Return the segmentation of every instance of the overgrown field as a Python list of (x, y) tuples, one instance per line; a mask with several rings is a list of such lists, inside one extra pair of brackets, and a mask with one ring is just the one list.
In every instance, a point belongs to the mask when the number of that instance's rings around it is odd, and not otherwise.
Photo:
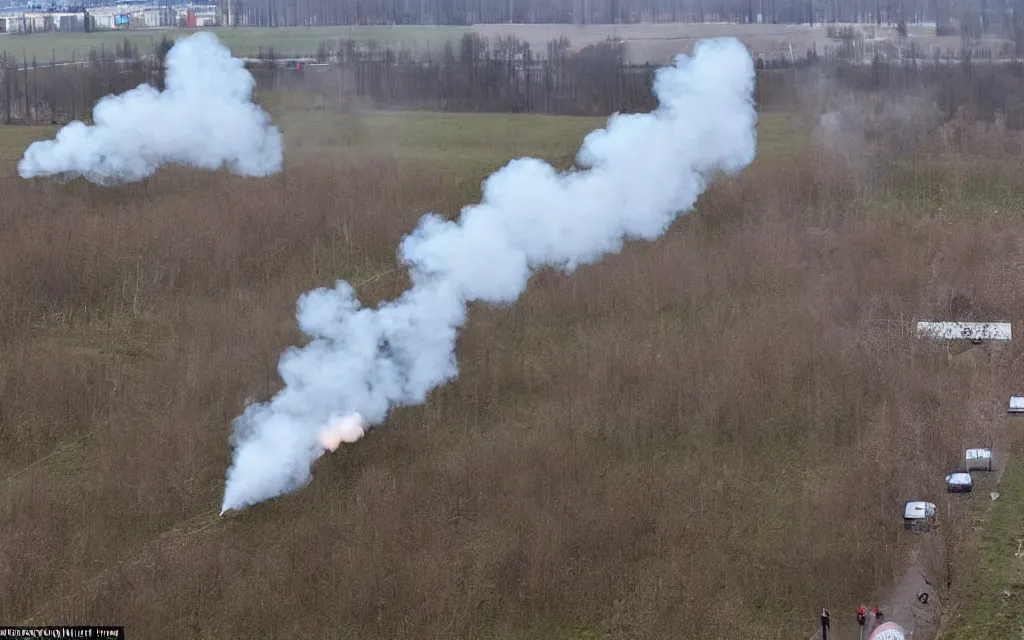
[(830, 150), (795, 118), (765, 115), (760, 126), (760, 158), (743, 175), (712, 187), (666, 236), (570, 274), (539, 273), (519, 302), (503, 309), (474, 306), (457, 348), (461, 375), (418, 407), (400, 409), (359, 443), (319, 460), (308, 489), (219, 519), (231, 421), (249, 398), (264, 399), (279, 388), (275, 367), (281, 351), (301, 339), (293, 318), (298, 294), (342, 277), (355, 284), (367, 303), (395, 297), (408, 283), (394, 262), (397, 242), (427, 210), (452, 214), (479, 197), (480, 180), (516, 154), (536, 154), (566, 166), (594, 120), (553, 117), (305, 112), (276, 108), (289, 142), (285, 173), (261, 181), (170, 168), (143, 184), (112, 189), (20, 179), (13, 172), (27, 129), (0, 129), (5, 172), (0, 210), (0, 596), (2, 619), (37, 624), (125, 624), (130, 638), (358, 637), (363, 638), (784, 638), (790, 621), (812, 630), (822, 603), (840, 613), (883, 592), (907, 559), (900, 511), (904, 500), (941, 495), (943, 477), (979, 432), (1002, 442), (1004, 401), (1021, 379), (913, 338), (914, 318), (1016, 319), (1024, 312), (1021, 158), (1014, 134), (965, 128), (899, 158), (869, 145)]

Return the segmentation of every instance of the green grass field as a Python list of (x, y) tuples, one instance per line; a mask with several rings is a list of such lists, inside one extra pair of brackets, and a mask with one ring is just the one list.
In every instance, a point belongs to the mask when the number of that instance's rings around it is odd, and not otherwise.
[(446, 42), (456, 40), (467, 30), (457, 27), (408, 26), (383, 27), (340, 26), (336, 27), (298, 27), (266, 28), (252, 27), (193, 29), (154, 29), (62, 34), (57, 33), (25, 34), (0, 34), (0, 49), (19, 58), (26, 57), (30, 63), (34, 56), (38, 62), (84, 60), (91, 49), (113, 49), (128, 39), (136, 45), (140, 54), (150, 54), (163, 37), (175, 39), (200, 30), (212, 32), (238, 57), (256, 56), (262, 50), (266, 53), (272, 48), (277, 55), (288, 56), (310, 55), (315, 53), (320, 42), (341, 40), (378, 41), (396, 48), (407, 48), (418, 54), (430, 52), (441, 53)]
[[(1021, 540), (1024, 540), (1024, 521), (1020, 518), (1024, 510), (1024, 447), (1016, 437), (1017, 443), (1009, 453), (1011, 457), (998, 490), (1001, 496), (993, 503), (985, 504), (989, 499), (982, 494), (983, 503), (974, 511), (974, 529), (977, 536), (977, 547), (969, 557), (968, 580), (962, 586), (963, 600), (953, 614), (949, 616), (948, 631), (943, 634), (943, 640), (972, 640), (976, 638), (1016, 638), (1024, 634), (1024, 558), (1017, 556)], [(1010, 417), (1011, 429), (1019, 429), (1021, 421)]]
[[(353, 158), (376, 154), (384, 154), (403, 161), (438, 164), (454, 177), (489, 173), (514, 158), (525, 156), (539, 157), (561, 167), (568, 167), (587, 133), (606, 124), (606, 119), (600, 118), (529, 115), (506, 115), (399, 112), (366, 114), (339, 122), (338, 118), (322, 112), (296, 112), (279, 118), (288, 143), (288, 152), (294, 157), (331, 157), (340, 153)], [(783, 114), (771, 114), (761, 118), (758, 131), (763, 151), (770, 158), (791, 151), (797, 142), (790, 118)]]
[[(276, 54), (285, 56), (314, 54), (320, 42), (330, 41), (336, 49), (338, 40), (375, 41), (397, 48), (408, 49), (418, 56), (441, 54), (445, 42), (454, 42), (470, 31), (489, 39), (514, 36), (526, 42), (536, 51), (542, 51), (550, 40), (567, 37), (573, 47), (583, 47), (613, 38), (625, 41), (627, 55), (632, 62), (670, 63), (677, 54), (691, 51), (694, 41), (702, 38), (734, 36), (758, 53), (784, 56), (795, 50), (798, 57), (813, 47), (820, 51), (839, 43), (828, 38), (824, 27), (761, 25), (671, 24), (615, 25), (518, 25), (475, 25), (471, 27), (419, 26), (375, 27), (275, 27), (203, 28), (214, 33), (237, 56), (253, 56), (272, 48)], [(113, 49), (127, 39), (134, 42), (141, 54), (151, 53), (163, 36), (173, 39), (198, 31), (183, 29), (132, 29), (88, 34), (0, 34), (0, 49), (9, 54), (39, 61), (83, 59), (91, 49)], [(927, 29), (917, 29), (913, 35), (913, 42), (924, 50), (957, 51), (961, 45), (958, 36), (937, 37)], [(894, 28), (883, 27), (879, 33), (892, 42), (898, 41)], [(1007, 43), (996, 39), (986, 39), (985, 45), (994, 48)]]
[[(299, 162), (386, 157), (408, 164), (430, 164), (444, 169), (442, 174), (456, 181), (481, 179), (511, 159), (523, 156), (539, 157), (561, 167), (569, 167), (586, 134), (606, 124), (605, 118), (511, 114), (507, 115), (430, 112), (370, 112), (354, 115), (340, 115), (329, 111), (294, 108), (294, 101), (272, 96), (258, 99), (281, 128), (286, 140), (286, 159)], [(782, 159), (802, 148), (801, 138), (788, 114), (765, 114), (760, 117), (758, 131), (762, 157)], [(15, 175), (17, 162), (31, 141), (52, 138), (60, 127), (47, 126), (0, 126), (0, 175)]]
[[(312, 55), (323, 41), (333, 42), (336, 49), (338, 40), (375, 41), (411, 51), (415, 56), (440, 55), (446, 42), (453, 42), (469, 31), (487, 38), (514, 36), (528, 43), (534, 51), (543, 51), (547, 42), (566, 36), (574, 47), (582, 47), (614, 38), (625, 41), (627, 57), (634, 63), (669, 64), (677, 54), (691, 51), (694, 42), (700, 38), (730, 36), (739, 37), (752, 51), (771, 56), (788, 56), (791, 49), (800, 58), (813, 46), (822, 52), (839, 42), (827, 37), (825, 27), (800, 25), (659, 23), (624, 25), (507, 24), (460, 26), (416, 26), (258, 27), (226, 27), (201, 29), (211, 31), (238, 56), (256, 56), (261, 49), (266, 53), (271, 47), (278, 56)], [(162, 37), (176, 38), (196, 30), (176, 29), (134, 29), (83, 34), (75, 33), (0, 34), (0, 49), (12, 55), (42, 62), (54, 60), (61, 62), (84, 59), (90, 49), (113, 48), (128, 39), (135, 43), (141, 55), (150, 53)], [(959, 36), (937, 37), (924, 28), (914, 33), (914, 44), (926, 51), (935, 48), (943, 53), (959, 51)], [(892, 42), (898, 41), (894, 27), (882, 27), (878, 33)], [(987, 46), (998, 48), (1004, 40), (985, 40)]]

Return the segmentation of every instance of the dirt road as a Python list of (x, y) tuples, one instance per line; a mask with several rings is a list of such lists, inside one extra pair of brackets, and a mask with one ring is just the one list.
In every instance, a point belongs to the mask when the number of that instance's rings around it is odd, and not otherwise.
[[(908, 568), (897, 582), (889, 589), (881, 600), (871, 601), (866, 599), (865, 604), (869, 609), (866, 623), (863, 628), (857, 624), (854, 611), (845, 611), (840, 614), (832, 613), (831, 624), (828, 640), (866, 640), (874, 627), (885, 621), (895, 622), (906, 631), (908, 640), (931, 640), (938, 618), (938, 604), (935, 600), (930, 587), (923, 576), (920, 544), (912, 551)], [(878, 606), (882, 614), (882, 619), (876, 621), (869, 608)], [(917, 597), (923, 592), (929, 594), (928, 604), (923, 604)], [(811, 640), (821, 640), (821, 630), (811, 636)]]
[[(870, 612), (870, 607), (879, 606), (885, 620), (899, 624), (907, 633), (908, 640), (932, 640), (936, 634), (942, 603), (937, 599), (933, 589), (924, 578), (924, 537), (938, 533), (934, 531), (920, 536), (911, 554), (908, 567), (897, 582), (888, 589), (880, 600), (866, 599), (864, 603), (869, 608), (868, 621), (862, 630), (856, 622), (854, 611), (831, 612), (831, 626), (828, 640), (866, 640), (875, 622)], [(972, 474), (975, 480), (974, 492), (958, 497), (963, 499), (953, 501), (954, 508), (965, 508), (969, 502), (982, 501), (992, 503), (990, 493), (997, 491), (1006, 465), (1006, 455), (998, 448), (993, 453), (992, 472), (976, 472)], [(821, 640), (820, 628), (811, 636), (809, 640)], [(918, 599), (921, 593), (928, 593), (927, 605)]]

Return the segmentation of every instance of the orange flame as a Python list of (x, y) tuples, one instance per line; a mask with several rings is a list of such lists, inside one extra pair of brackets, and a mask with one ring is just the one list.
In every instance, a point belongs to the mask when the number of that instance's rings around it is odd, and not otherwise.
[(320, 444), (329, 451), (333, 452), (343, 443), (354, 443), (362, 437), (365, 432), (363, 419), (359, 412), (336, 420), (320, 430), (318, 437)]

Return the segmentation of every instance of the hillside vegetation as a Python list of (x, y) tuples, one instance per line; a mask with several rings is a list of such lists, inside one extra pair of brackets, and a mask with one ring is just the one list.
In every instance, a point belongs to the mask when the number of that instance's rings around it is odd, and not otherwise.
[(390, 299), (408, 284), (394, 263), (397, 242), (427, 210), (453, 215), (479, 197), (480, 180), (516, 154), (537, 154), (566, 167), (594, 119), (496, 115), (346, 114), (276, 109), (289, 142), (285, 173), (262, 181), (169, 168), (143, 184), (113, 189), (19, 179), (12, 171), (27, 130), (0, 130), (7, 166), (0, 209), (0, 579), (0, 612), (17, 623), (124, 623), (129, 637), (622, 638), (783, 638), (789, 621), (812, 629), (822, 603), (842, 612), (884, 590), (904, 564), (908, 548), (900, 517), (903, 500), (940, 494), (943, 476), (978, 432), (1003, 439), (1002, 400), (1023, 381), (999, 367), (950, 358), (944, 345), (923, 344), (912, 335), (914, 318), (1014, 319), (1024, 311), (1021, 158), (1018, 134), (963, 121), (932, 132), (902, 156), (877, 143), (841, 144), (796, 117), (764, 116), (760, 126), (760, 157), (742, 176), (714, 185), (666, 236), (570, 274), (539, 272), (520, 301), (504, 309), (475, 306), (457, 346), (461, 377), (433, 393), (425, 405), (398, 410), (363, 440), (319, 461), (308, 489), (218, 519), (231, 423), (248, 398), (264, 399), (279, 388), (275, 365), (282, 350), (300, 339), (293, 315), (298, 294), (342, 277), (356, 285), (364, 302)]

